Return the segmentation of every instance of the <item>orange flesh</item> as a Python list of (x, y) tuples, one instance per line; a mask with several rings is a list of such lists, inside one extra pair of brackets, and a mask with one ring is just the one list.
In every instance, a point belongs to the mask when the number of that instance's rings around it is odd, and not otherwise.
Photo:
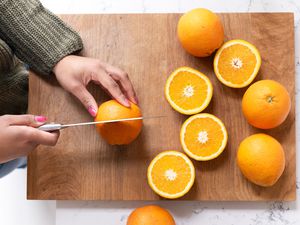
[[(200, 77), (188, 71), (181, 71), (179, 72), (178, 72), (176, 76), (175, 76), (170, 84), (169, 90), (169, 94), (174, 103), (180, 107), (185, 110), (188, 110), (200, 107), (205, 101), (207, 97), (208, 93), (208, 87), (206, 82)], [(190, 97), (185, 96), (184, 93), (185, 88), (189, 86), (193, 87), (193, 95)]]
[[(254, 71), (257, 61), (255, 54), (247, 47), (243, 45), (239, 44), (235, 44), (224, 49), (221, 54), (219, 59), (218, 66), (219, 73), (220, 73), (224, 80), (236, 84), (242, 84), (250, 78)], [(232, 62), (234, 58), (238, 58), (242, 61), (242, 65), (240, 68), (236, 68), (232, 66)]]
[[(212, 119), (210, 118), (197, 118), (191, 122), (187, 125), (184, 137), (184, 141), (189, 151), (198, 156), (209, 156), (217, 152), (222, 145), (222, 141), (225, 137), (219, 124)], [(198, 139), (198, 134), (202, 131), (206, 131), (208, 135), (208, 139), (206, 143), (201, 143)]]
[[(178, 192), (182, 192), (190, 181), (191, 177), (191, 171), (189, 166), (184, 159), (178, 156), (170, 155), (165, 155), (157, 161), (153, 167), (151, 175), (152, 177), (153, 182), (158, 189), (163, 192), (170, 194), (177, 194)], [(177, 175), (175, 180), (172, 181), (167, 179), (165, 175), (165, 172), (170, 169), (174, 171)]]

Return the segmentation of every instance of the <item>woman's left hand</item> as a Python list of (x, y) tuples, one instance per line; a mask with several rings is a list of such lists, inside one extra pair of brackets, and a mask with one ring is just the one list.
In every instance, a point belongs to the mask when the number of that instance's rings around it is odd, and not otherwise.
[(78, 98), (92, 116), (95, 117), (97, 113), (98, 106), (93, 96), (88, 91), (86, 87), (91, 81), (99, 85), (109, 93), (114, 98), (120, 103), (127, 107), (131, 107), (129, 101), (137, 104), (138, 100), (133, 87), (130, 81), (128, 74), (120, 69), (104, 63), (97, 59), (71, 55), (65, 57), (57, 63), (53, 70), (54, 73), (58, 81), (63, 88), (71, 93)]

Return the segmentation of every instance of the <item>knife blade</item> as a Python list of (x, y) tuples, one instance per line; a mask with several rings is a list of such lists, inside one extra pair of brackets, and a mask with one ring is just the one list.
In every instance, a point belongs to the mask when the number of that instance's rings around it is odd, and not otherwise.
[(93, 122), (87, 122), (79, 123), (67, 124), (53, 123), (45, 124), (37, 128), (42, 131), (47, 131), (49, 132), (63, 129), (71, 127), (80, 126), (91, 125), (109, 123), (120, 122), (127, 121), (142, 120), (149, 119), (162, 118), (167, 116), (149, 116), (147, 117), (140, 117), (128, 118), (112, 120), (108, 120)]

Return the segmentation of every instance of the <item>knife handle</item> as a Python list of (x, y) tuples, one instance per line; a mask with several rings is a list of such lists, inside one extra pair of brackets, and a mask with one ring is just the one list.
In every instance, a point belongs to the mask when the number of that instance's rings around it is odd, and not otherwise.
[(56, 124), (52, 123), (54, 124), (46, 124), (39, 127), (38, 128), (39, 130), (44, 131), (50, 132), (53, 131), (60, 130), (62, 128), (62, 124)]

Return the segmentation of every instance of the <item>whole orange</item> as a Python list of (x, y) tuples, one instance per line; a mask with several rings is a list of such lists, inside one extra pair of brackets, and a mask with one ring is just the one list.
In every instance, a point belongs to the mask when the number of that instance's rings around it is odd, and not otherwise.
[(285, 166), (285, 155), (283, 149), (281, 145), (277, 140), (270, 136), (262, 133), (252, 135), (244, 139), (241, 143), (238, 149), (237, 156), (237, 162), (240, 169), (244, 176), (252, 182), (258, 185), (267, 187), (275, 184), (282, 174), (284, 170)]
[(127, 225), (175, 225), (175, 222), (171, 214), (166, 210), (158, 206), (153, 205), (149, 205), (147, 206), (141, 207), (134, 210), (130, 215), (127, 221)]
[(177, 30), (178, 37), (184, 49), (191, 54), (198, 57), (205, 57), (210, 55), (217, 49), (221, 46), (224, 40), (224, 30), (221, 21), (217, 15), (211, 11), (207, 9), (201, 8), (196, 8), (186, 13), (180, 18), (178, 23)]
[(287, 117), (289, 113), (291, 106), (291, 102), (289, 94), (283, 85), (277, 82), (272, 80), (262, 80), (253, 84), (248, 88), (243, 97), (242, 102), (242, 110), (244, 115), (249, 123), (255, 127), (263, 129), (268, 129), (273, 128), (280, 125)]
[[(132, 121), (126, 121), (109, 123), (99, 124), (96, 125), (97, 129), (100, 134), (109, 144), (114, 145), (121, 145), (128, 144), (135, 140), (139, 134), (142, 128), (142, 120), (134, 120)], [(105, 102), (99, 106), (98, 112), (95, 121), (111, 120), (140, 117), (142, 116), (141, 112), (138, 106), (132, 103), (131, 102), (131, 107), (126, 107), (122, 105), (115, 100), (112, 100)]]

